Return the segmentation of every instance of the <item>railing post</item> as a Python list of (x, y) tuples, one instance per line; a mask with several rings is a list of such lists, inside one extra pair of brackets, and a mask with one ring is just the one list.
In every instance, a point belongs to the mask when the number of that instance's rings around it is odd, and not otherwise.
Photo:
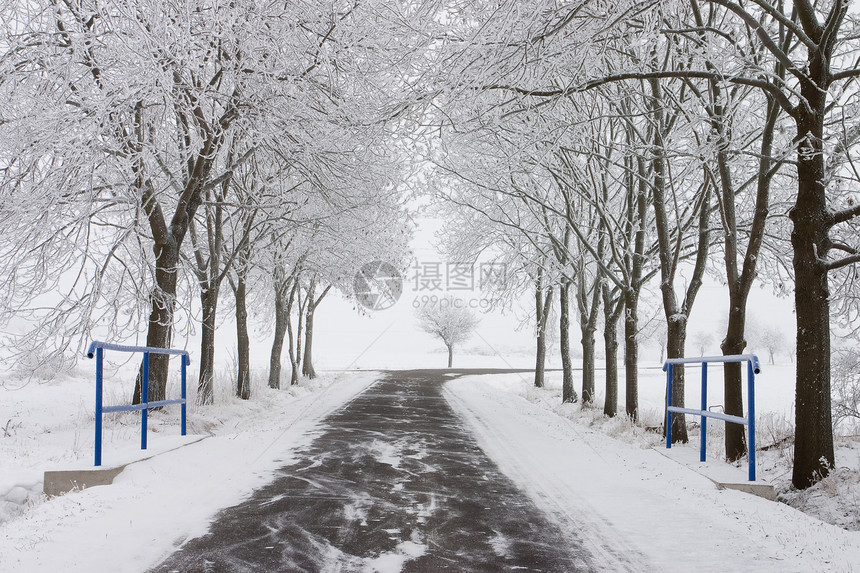
[[(707, 426), (707, 417), (702, 414), (700, 424), (700, 461), (705, 463), (706, 459)], [(707, 411), (707, 362), (702, 362), (702, 373), (701, 396), (701, 409), (703, 412)]]
[(667, 370), (667, 392), (666, 415), (666, 448), (671, 449), (672, 429), (672, 413), (669, 409), (673, 402), (673, 364), (669, 363)]
[[(755, 398), (755, 374), (760, 372), (759, 360), (755, 354), (739, 355), (702, 357), (698, 359), (692, 358), (684, 358), (666, 359), (663, 368), (667, 372), (666, 405), (666, 447), (671, 449), (672, 437), (672, 423), (673, 377), (674, 365), (701, 362), (702, 372), (702, 381), (701, 406), (699, 411), (683, 407), (675, 408), (680, 413), (700, 414), (701, 423), (700, 442), (700, 462), (706, 462), (707, 434), (707, 417), (713, 417), (723, 420), (727, 423), (734, 423), (748, 426), (749, 433), (748, 445), (749, 475), (749, 481), (756, 481), (756, 458), (755, 417), (756, 413)], [(711, 413), (707, 408), (707, 369), (709, 362), (732, 363), (748, 362), (747, 387), (747, 396), (748, 408), (746, 417), (732, 415)]]
[(755, 460), (755, 401), (754, 380), (755, 376), (753, 360), (748, 360), (748, 372), (747, 381), (748, 387), (747, 391), (748, 395), (748, 404), (747, 423), (749, 436), (748, 441), (748, 453), (749, 481), (755, 481), (756, 477)]
[[(142, 374), (141, 401), (145, 406), (148, 402), (149, 386), (149, 352), (144, 352), (143, 355)], [(147, 450), (147, 433), (148, 407), (144, 407), (141, 411), (141, 450)]]
[(96, 389), (95, 412), (95, 431), (94, 464), (97, 467), (101, 465), (102, 444), (102, 419), (103, 397), (103, 349), (99, 347), (95, 349), (96, 361)]
[[(100, 466), (102, 459), (103, 433), (103, 415), (107, 412), (127, 412), (141, 410), (141, 450), (147, 450), (148, 418), (149, 407), (161, 407), (174, 404), (181, 404), (181, 435), (185, 436), (187, 432), (187, 366), (191, 363), (188, 351), (154, 347), (128, 346), (92, 341), (86, 353), (89, 358), (96, 358), (96, 389), (94, 466)], [(104, 371), (103, 362), (104, 351), (108, 349), (124, 352), (139, 352), (143, 354), (143, 358), (140, 373), (140, 404), (118, 405), (104, 406), (103, 401)], [(163, 400), (149, 401), (149, 370), (151, 354), (178, 355), (182, 358), (181, 379), (181, 400)]]
[(181, 361), (181, 398), (183, 401), (181, 404), (181, 435), (186, 436), (186, 414), (187, 410), (186, 405), (187, 396), (186, 387), (186, 382), (187, 378), (186, 373), (186, 366), (189, 359), (187, 355), (183, 355), (180, 357)]

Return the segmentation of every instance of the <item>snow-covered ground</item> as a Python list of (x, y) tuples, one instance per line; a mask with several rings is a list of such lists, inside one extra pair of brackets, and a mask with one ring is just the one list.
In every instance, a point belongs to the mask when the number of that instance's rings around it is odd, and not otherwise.
[[(860, 571), (860, 532), (841, 529), (785, 505), (733, 490), (718, 490), (712, 481), (664, 457), (659, 450), (661, 437), (632, 428), (621, 419), (607, 421), (593, 411), (581, 412), (578, 405), (559, 405), (556, 380), (552, 380), (547, 390), (538, 391), (517, 375), (464, 377), (447, 383), (446, 397), (473, 428), (483, 449), (546, 511), (557, 516), (559, 522), (570, 528), (570, 534), (607, 543), (635, 563), (642, 559), (642, 570), (681, 571), (756, 571), (767, 572), (816, 571), (826, 572)], [(690, 458), (697, 459), (697, 447), (689, 447)]]
[[(183, 539), (204, 534), (211, 517), (220, 509), (238, 503), (268, 481), (273, 471), (289, 460), (290, 452), (312, 440), (316, 423), (376, 380), (375, 373), (326, 374), (319, 379), (277, 392), (257, 382), (252, 400), (247, 402), (225, 395), (218, 396), (216, 405), (203, 408), (190, 406), (188, 441), (205, 439), (130, 465), (108, 487), (94, 487), (46, 500), (41, 493), (43, 470), (92, 466), (93, 449), (92, 375), (69, 376), (50, 382), (32, 382), (19, 390), (13, 383), (0, 387), (0, 415), (7, 430), (0, 437), (0, 571), (33, 572), (140, 572), (158, 563)], [(105, 425), (103, 466), (124, 462), (139, 453), (139, 415), (115, 415)], [(179, 445), (178, 414), (175, 407), (150, 414), (149, 447), (156, 450)], [(106, 392), (116, 404), (128, 401), (128, 382), (114, 381), (123, 391)]]
[[(271, 390), (256, 376), (252, 401), (237, 400), (222, 388), (213, 407), (190, 406), (189, 433), (203, 440), (128, 466), (111, 486), (86, 489), (48, 500), (41, 494), (42, 471), (92, 465), (92, 363), (85, 362), (54, 381), (6, 381), (0, 387), (0, 571), (141, 571), (155, 564), (184, 539), (202, 534), (214, 513), (245, 498), (265, 482), (296, 448), (312, 440), (317, 422), (374, 381), (374, 372), (326, 373), (322, 379), (279, 391)], [(787, 506), (733, 491), (718, 491), (712, 482), (660, 454), (660, 436), (644, 428), (659, 425), (664, 374), (657, 368), (641, 368), (642, 426), (632, 426), (621, 418), (606, 420), (598, 410), (560, 404), (560, 373), (550, 372), (546, 390), (533, 389), (529, 373), (459, 378), (448, 383), (446, 396), (472, 427), (486, 451), (536, 502), (579, 537), (609, 539), (635, 571), (638, 558), (668, 571), (860, 571), (860, 533), (833, 526)], [(759, 473), (785, 491), (792, 445), (783, 439), (789, 429), (793, 395), (793, 367), (764, 365), (758, 381), (759, 445), (772, 447), (760, 453)], [(837, 476), (802, 494), (783, 492), (795, 505), (856, 530), (860, 513), (860, 444), (843, 438), (837, 459)], [(138, 414), (111, 414), (105, 424), (104, 464), (109, 465), (140, 455)], [(177, 408), (151, 413), (149, 445), (153, 451), (179, 445)], [(116, 363), (106, 384), (106, 403), (126, 402), (133, 379), (133, 365)], [(697, 375), (690, 371), (687, 402), (698, 403)], [(463, 357), (460, 364), (505, 367), (484, 357)], [(713, 424), (712, 454), (719, 454), (719, 424)], [(695, 428), (688, 447), (691, 458), (697, 456)], [(719, 388), (719, 371), (711, 372), (712, 388)]]

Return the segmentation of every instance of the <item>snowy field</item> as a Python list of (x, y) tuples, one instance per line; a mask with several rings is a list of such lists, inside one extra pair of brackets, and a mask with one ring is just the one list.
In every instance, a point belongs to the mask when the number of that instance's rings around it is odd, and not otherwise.
[[(642, 426), (634, 427), (623, 419), (605, 420), (599, 410), (560, 404), (560, 372), (549, 372), (546, 390), (533, 389), (530, 373), (466, 377), (448, 382), (446, 396), (475, 432), (488, 454), (544, 509), (579, 536), (613, 539), (618, 550), (669, 571), (860, 571), (860, 444), (850, 439), (840, 439), (837, 476), (801, 495), (786, 493), (796, 505), (856, 531), (836, 527), (787, 506), (733, 491), (718, 491), (712, 482), (662, 456), (660, 435), (645, 429), (660, 423), (664, 375), (657, 367), (641, 368)], [(179, 439), (177, 407), (151, 414), (149, 445), (152, 451), (166, 450), (196, 439), (200, 441), (128, 466), (111, 486), (86, 489), (48, 500), (41, 493), (43, 471), (92, 466), (93, 445), (92, 363), (84, 360), (75, 370), (53, 381), (7, 382), (0, 386), (0, 554), (0, 571), (139, 572), (157, 563), (184, 539), (202, 534), (217, 510), (240, 502), (270, 477), (294, 449), (312, 441), (316, 423), (373, 382), (377, 376), (374, 372), (327, 373), (317, 380), (279, 391), (270, 390), (255, 376), (253, 400), (244, 403), (222, 389), (213, 407), (189, 407), (189, 439)], [(793, 367), (764, 365), (758, 381), (759, 445), (772, 447), (760, 453), (759, 474), (784, 490), (788, 486), (791, 446), (784, 438), (792, 417)], [(138, 414), (110, 414), (105, 423), (104, 465), (140, 457)], [(106, 385), (106, 404), (127, 402), (133, 379), (132, 364), (115, 364)], [(689, 370), (687, 404), (698, 404), (698, 372)], [(485, 356), (463, 357), (460, 364), (504, 367)], [(710, 453), (719, 456), (720, 424), (712, 424)], [(693, 426), (687, 454), (697, 458), (697, 429)], [(721, 386), (718, 368), (710, 372), (711, 389)], [(602, 400), (602, 371), (598, 371), (598, 401)], [(176, 381), (172, 379), (168, 394), (176, 394)], [(720, 404), (718, 396), (710, 394), (710, 404)]]

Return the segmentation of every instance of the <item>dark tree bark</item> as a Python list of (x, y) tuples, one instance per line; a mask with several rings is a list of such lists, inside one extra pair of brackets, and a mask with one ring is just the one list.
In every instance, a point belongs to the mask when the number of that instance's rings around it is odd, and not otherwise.
[(795, 113), (798, 130), (798, 147), (797, 162), (798, 192), (796, 202), (788, 214), (794, 225), (791, 236), (795, 279), (795, 305), (797, 316), (796, 422), (794, 464), (792, 482), (797, 488), (806, 488), (828, 474), (835, 463), (832, 429), (830, 374), (830, 319), (828, 269), (822, 258), (831, 248), (829, 232), (833, 224), (833, 214), (828, 207), (825, 186), (825, 163), (823, 146), (824, 120), (829, 80), (829, 46), (823, 46), (819, 53), (810, 53), (809, 69), (810, 81), (801, 83), (801, 94), (809, 106), (799, 106)]
[(234, 291), (236, 324), (237, 328), (237, 356), (238, 361), (237, 384), (237, 395), (240, 399), (249, 400), (251, 395), (250, 378), (250, 341), (247, 323), (247, 309), (246, 300), (247, 284), (245, 274), (240, 271)]
[[(170, 348), (172, 341), (172, 331), (177, 280), (177, 268), (179, 264), (179, 251), (171, 234), (156, 239), (156, 269), (155, 273), (156, 285), (150, 297), (151, 310), (148, 322), (146, 346), (160, 348)], [(166, 399), (166, 383), (168, 375), (169, 360), (167, 355), (153, 354), (150, 358), (148, 376), (148, 401), (158, 401)], [(133, 404), (142, 404), (142, 370), (138, 375), (133, 396)]]
[(302, 374), (310, 379), (314, 379), (317, 375), (313, 365), (313, 358), (312, 354), (314, 326), (314, 316), (316, 310), (330, 290), (333, 285), (328, 285), (319, 296), (315, 298), (316, 279), (313, 279), (309, 288), (308, 299), (308, 304), (306, 309), (305, 332), (304, 358), (302, 364)]
[(606, 417), (616, 417), (618, 409), (618, 339), (617, 334), (618, 322), (624, 309), (623, 299), (617, 289), (613, 290), (608, 283), (604, 282), (601, 286), (603, 300), (604, 318), (604, 327), (605, 379), (605, 399), (603, 412)]
[(453, 345), (448, 343), (446, 343), (447, 353), (448, 356), (447, 365), (448, 368), (452, 368), (453, 362)]
[(624, 292), (624, 338), (625, 346), (624, 350), (625, 372), (625, 410), (628, 417), (633, 421), (637, 421), (639, 412), (638, 389), (638, 313), (639, 291), (633, 288), (627, 288)]
[[(577, 290), (576, 298), (578, 306), (581, 336), (582, 358), (582, 405), (593, 404), (595, 391), (595, 350), (596, 346), (595, 337), (601, 297), (601, 291), (598, 271), (593, 278), (591, 285), (587, 284), (588, 279), (584, 264), (582, 264), (577, 275)], [(602, 256), (602, 238), (597, 253)]]
[(297, 320), (298, 320), (296, 335), (293, 339), (291, 331), (291, 340), (295, 345), (295, 352), (291, 355), (293, 363), (293, 369), (296, 374), (291, 381), (291, 385), (297, 384), (301, 373), (303, 358), (303, 336), (305, 320), (305, 310), (307, 307), (307, 298), (301, 298), (301, 288), (300, 286), (297, 294), (298, 310)]
[[(638, 307), (641, 290), (645, 282), (646, 244), (646, 226), (648, 207), (648, 191), (645, 160), (639, 157), (635, 159), (636, 171), (639, 175), (637, 182), (631, 177), (634, 171), (632, 164), (628, 170), (627, 186), (629, 195), (627, 219), (628, 223), (627, 233), (633, 245), (632, 253), (625, 257), (625, 268), (629, 269), (629, 278), (623, 287), (624, 318), (625, 402), (625, 410), (628, 417), (635, 422), (638, 418), (639, 411), (638, 388), (638, 364), (639, 344)], [(626, 136), (631, 142), (634, 137), (628, 125)]]
[(300, 278), (297, 272), (294, 278), (293, 286), (290, 293), (286, 310), (286, 329), (288, 337), (288, 352), (291, 369), (291, 374), (290, 385), (297, 385), (299, 381), (300, 377), (298, 358), (298, 348), (293, 345), (297, 344), (296, 339), (301, 337), (301, 323), (302, 311), (300, 307), (299, 312), (299, 318), (300, 322), (298, 331), (299, 333), (298, 337), (294, 336), (292, 322), (292, 306), (296, 300), (301, 300), (301, 293)]
[(198, 386), (198, 403), (203, 404), (212, 404), (214, 400), (213, 383), (214, 379), (216, 315), (221, 282), (224, 276), (221, 271), (223, 220), (220, 196), (214, 208), (203, 208), (207, 220), (205, 250), (209, 252), (204, 254), (204, 248), (197, 236), (194, 220), (189, 225), (195, 260), (194, 270), (200, 290), (201, 312), (201, 344)]
[(535, 291), (536, 315), (536, 356), (535, 377), (534, 381), (535, 387), (543, 388), (545, 381), (545, 371), (547, 344), (547, 326), (551, 310), (553, 290), (551, 286), (544, 288), (544, 272), (542, 268), (539, 268)]
[(316, 281), (315, 277), (310, 280), (307, 292), (307, 301), (305, 311), (305, 338), (304, 351), (301, 363), (301, 371), (302, 375), (312, 379), (316, 376), (312, 361), (313, 322), (315, 307), (314, 303), (315, 297)]
[(563, 374), (563, 392), (562, 399), (563, 403), (574, 403), (578, 401), (578, 396), (574, 388), (572, 365), (570, 350), (570, 338), (569, 334), (570, 326), (570, 307), (569, 293), (570, 283), (563, 279), (559, 289), (560, 321), (560, 336), (561, 358)]
[(200, 368), (198, 383), (198, 403), (203, 404), (212, 404), (214, 400), (214, 391), (213, 387), (214, 377), (215, 347), (215, 334), (217, 303), (220, 289), (209, 283), (208, 288), (200, 293), (202, 309), (201, 326), (201, 345)]
[(232, 266), (232, 272), (226, 273), (230, 287), (234, 294), (237, 337), (237, 355), (236, 396), (247, 401), (251, 396), (250, 361), (250, 339), (247, 321), (248, 317), (247, 308), (247, 281), (251, 266), (251, 235), (257, 210), (243, 213), (242, 235), (234, 254), (235, 260)]
[(581, 345), (583, 355), (582, 360), (582, 403), (590, 405), (594, 403), (595, 381), (595, 352), (596, 342), (594, 329), (587, 328), (582, 334)]
[(273, 343), (270, 355), (270, 363), (268, 384), (270, 388), (280, 389), (281, 371), (281, 358), (286, 335), (289, 329), (289, 317), (292, 307), (292, 298), (295, 294), (295, 287), (292, 276), (286, 276), (284, 272), (276, 273), (274, 280), (275, 310), (275, 322)]

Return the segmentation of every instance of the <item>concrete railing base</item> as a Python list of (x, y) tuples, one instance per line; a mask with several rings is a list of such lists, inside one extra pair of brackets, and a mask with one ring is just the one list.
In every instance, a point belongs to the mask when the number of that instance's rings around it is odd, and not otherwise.
[(667, 449), (663, 446), (654, 448), (657, 452), (675, 462), (699, 474), (713, 482), (719, 490), (730, 489), (758, 496), (771, 501), (777, 501), (776, 493), (773, 485), (761, 480), (751, 482), (747, 480), (747, 470), (717, 461), (700, 462), (698, 458), (699, 452), (693, 448), (680, 446)]
[(208, 436), (195, 436), (161, 436), (158, 444), (147, 450), (141, 450), (125, 457), (120, 457), (120, 463), (107, 467), (91, 467), (75, 469), (44, 471), (43, 491), (46, 495), (51, 496), (61, 495), (70, 491), (84, 489), (90, 487), (112, 484), (114, 480), (127, 466), (147, 460), (157, 456), (199, 442)]
[(122, 465), (117, 467), (74, 470), (48, 471), (44, 473), (43, 491), (47, 496), (58, 496), (74, 490), (84, 489), (90, 487), (111, 484), (117, 475), (121, 473), (126, 466)]

